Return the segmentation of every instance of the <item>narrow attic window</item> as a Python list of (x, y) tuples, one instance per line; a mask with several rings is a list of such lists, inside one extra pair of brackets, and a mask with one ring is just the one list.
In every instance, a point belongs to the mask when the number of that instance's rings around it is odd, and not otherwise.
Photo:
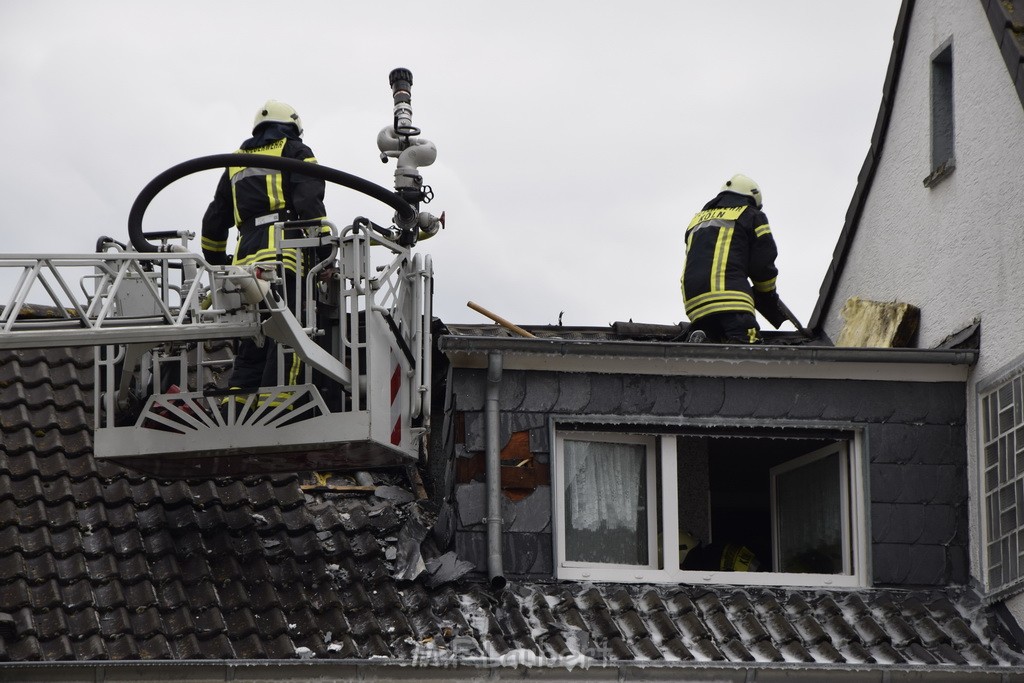
[(986, 587), (990, 593), (1021, 584), (1024, 577), (1024, 367), (1018, 367), (1009, 378), (1002, 379), (988, 390), (979, 390), (982, 448), (982, 479), (984, 490), (985, 513), (983, 517), (985, 548), (984, 556)]
[(791, 430), (759, 428), (678, 428), (673, 433), (647, 434), (572, 430), (570, 425), (555, 427), (554, 499), (556, 568), (557, 578), (595, 581), (717, 583), (810, 586), (866, 586), (863, 485), (859, 438), (855, 433), (826, 432), (794, 434)]
[(932, 55), (931, 80), (931, 171), (924, 181), (925, 187), (933, 187), (955, 169), (954, 141), (953, 57), (952, 39), (950, 39)]

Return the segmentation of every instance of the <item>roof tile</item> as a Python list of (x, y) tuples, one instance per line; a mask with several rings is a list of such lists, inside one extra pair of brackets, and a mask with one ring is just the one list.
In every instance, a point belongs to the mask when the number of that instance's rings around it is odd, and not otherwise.
[(139, 606), (132, 611), (131, 617), (132, 633), (143, 638), (148, 638), (162, 631), (162, 620), (161, 615), (155, 607), (144, 608)]
[(196, 635), (200, 638), (207, 638), (224, 632), (227, 627), (220, 609), (213, 607), (213, 608), (204, 610), (194, 611), (193, 614), (196, 624)]
[[(284, 634), (271, 638), (264, 639), (263, 644), (268, 658), (275, 659), (290, 659), (296, 657), (295, 648), (291, 638)], [(385, 656), (386, 648), (385, 650), (377, 653)]]
[(43, 659), (43, 650), (37, 638), (32, 634), (19, 629), (19, 634), (24, 634), (16, 640), (10, 641), (5, 641), (7, 648), (7, 653), (11, 661), (23, 661), (28, 662), (39, 661)]
[(182, 481), (176, 481), (160, 484), (160, 499), (166, 508), (179, 508), (184, 504), (192, 504), (192, 492), (188, 485)]
[(785, 661), (792, 662), (813, 662), (814, 658), (810, 652), (798, 641), (788, 641), (790, 642), (780, 644), (779, 649)]
[(38, 454), (36, 458), (36, 470), (41, 478), (45, 480), (50, 480), (59, 477), (63, 477), (67, 474), (68, 470), (67, 460), (63, 452), (59, 452), (46, 455)]
[(82, 542), (81, 547), (86, 557), (91, 559), (111, 555), (113, 548), (113, 539), (110, 531), (106, 526), (98, 528), (94, 528), (81, 536)]
[(23, 578), (27, 575), (23, 556), (14, 548), (10, 547), (4, 547), (3, 539), (3, 535), (0, 533), (0, 584), (5, 583), (17, 578)]
[(202, 649), (201, 651), (199, 640), (194, 632), (190, 632), (170, 641), (169, 646), (174, 654), (173, 658), (181, 660), (198, 659), (202, 658)]
[(817, 645), (823, 642), (829, 641), (829, 636), (817, 621), (807, 612), (803, 612), (792, 621), (803, 642), (807, 646)]
[(279, 604), (277, 593), (273, 585), (266, 581), (260, 581), (255, 583), (248, 585), (248, 593), (251, 606), (254, 611), (261, 612), (271, 609)]
[(17, 511), (18, 507), (11, 496), (0, 501), (0, 528), (15, 526), (18, 524)]
[(690, 642), (687, 646), (697, 661), (722, 661), (726, 659), (725, 655), (722, 652), (710, 639), (705, 638), (700, 640)]
[[(51, 610), (63, 603), (62, 595), (59, 584), (54, 580), (49, 580), (32, 586), (30, 590), (31, 594), (31, 599), (29, 603), (23, 603), (18, 606), (25, 606), (25, 604), (30, 604), (34, 610), (41, 611)], [(19, 580), (16, 584), (24, 584), (24, 582)]]
[(63, 436), (64, 457), (66, 462), (68, 475), (75, 483), (89, 476), (98, 474), (101, 478), (105, 476), (105, 470), (110, 470), (117, 467), (107, 462), (100, 463), (96, 462), (91, 452), (91, 442), (87, 431)]
[(77, 506), (78, 524), (83, 533), (91, 533), (95, 529), (108, 526), (106, 508), (101, 504), (88, 504)]
[[(157, 558), (151, 565), (151, 580), (160, 587), (161, 595), (161, 600), (169, 590), (172, 595), (176, 595), (175, 590), (180, 588), (181, 584), (179, 580), (182, 576), (182, 572), (175, 555), (167, 555)], [(170, 586), (166, 585), (170, 582), (174, 582)]]
[(883, 641), (867, 647), (872, 657), (877, 663), (884, 664), (905, 664), (908, 660), (888, 642)]
[(73, 659), (75, 654), (74, 649), (70, 640), (66, 635), (61, 635), (51, 640), (47, 641), (40, 638), (40, 645), (42, 656), (46, 661), (60, 661)]
[(266, 636), (279, 636), (288, 631), (288, 621), (284, 613), (280, 608), (272, 607), (264, 611), (255, 613), (256, 627), (260, 633)]
[(191, 611), (186, 608), (180, 608), (176, 609), (163, 611), (163, 616), (165, 627), (164, 632), (172, 638), (178, 638), (186, 634), (195, 633), (196, 627)]
[(222, 633), (218, 633), (206, 639), (200, 637), (198, 642), (201, 654), (199, 657), (209, 659), (227, 659), (232, 657), (233, 653), (230, 642), (226, 636)]
[(26, 578), (30, 583), (35, 584), (58, 576), (56, 561), (53, 555), (39, 555), (41, 556), (26, 559)]
[(129, 610), (137, 612), (144, 608), (148, 608), (157, 604), (157, 598), (155, 589), (152, 583), (147, 579), (133, 585), (127, 585), (124, 589), (124, 593), (126, 606)]
[(73, 502), (74, 496), (71, 481), (64, 477), (54, 479), (50, 480), (40, 479), (44, 482), (42, 486), (45, 501), (49, 504), (54, 505), (65, 502)]
[(694, 656), (678, 636), (662, 642), (661, 646), (666, 654), (666, 659), (681, 661), (692, 661)]
[(113, 638), (106, 641), (99, 636), (93, 636), (85, 646), (89, 652), (95, 652), (96, 647), (102, 648), (102, 652), (95, 655), (93, 659), (108, 659), (116, 661), (126, 661), (138, 659), (142, 656), (137, 640), (130, 635)]
[(125, 608), (122, 606), (111, 610), (99, 612), (99, 625), (100, 631), (103, 637), (108, 640), (130, 634), (132, 626), (129, 614)]
[(811, 645), (808, 649), (812, 654), (815, 661), (836, 664), (841, 663), (845, 663), (845, 658), (831, 643), (826, 640)]
[(97, 634), (100, 630), (98, 614), (94, 609), (88, 607), (80, 610), (68, 613), (67, 620), (68, 633), (75, 638), (90, 636)]
[(118, 568), (116, 560), (111, 553), (93, 558), (86, 557), (86, 563), (90, 579), (95, 582), (105, 582), (118, 577)]
[(232, 611), (225, 611), (224, 617), (227, 629), (233, 640), (239, 637), (243, 637), (261, 632), (255, 616), (251, 610), (247, 608), (243, 608)]
[(83, 638), (75, 637), (72, 643), (74, 650), (74, 659), (84, 661), (103, 660), (108, 658), (125, 660), (138, 658), (138, 651), (133, 647), (128, 647), (133, 644), (133, 639), (129, 637), (115, 640), (108, 646), (98, 634), (93, 634)]
[(928, 665), (937, 664), (941, 661), (926, 649), (918, 641), (911, 641), (906, 647), (898, 648), (908, 662)]
[(711, 633), (695, 612), (688, 612), (677, 618), (677, 623), (684, 637), (684, 642), (688, 643), (707, 640), (711, 637)]
[[(288, 621), (288, 631), (296, 638), (303, 638), (313, 636), (322, 638), (321, 629), (317, 615), (308, 609), (301, 609), (294, 611), (289, 611), (287, 615)], [(384, 630), (392, 640), (409, 636), (412, 632), (407, 620), (401, 612), (396, 610), (393, 614), (387, 617), (384, 626)]]
[(141, 639), (136, 642), (139, 654), (138, 659), (155, 660), (171, 659), (173, 655), (171, 644), (164, 635), (160, 634), (148, 639)]
[(253, 633), (248, 633), (233, 636), (231, 641), (235, 656), (244, 659), (266, 659), (268, 655), (259, 636)]
[(630, 643), (632, 651), (636, 653), (638, 659), (655, 661), (665, 659), (664, 655), (656, 644), (648, 637), (643, 637)]
[(120, 579), (124, 584), (131, 584), (144, 579), (149, 575), (149, 566), (144, 556), (140, 555), (134, 555), (125, 558), (118, 561), (118, 568)]
[(124, 607), (126, 603), (122, 586), (119, 582), (113, 581), (94, 587), (94, 597), (97, 608), (105, 612), (115, 609)]
[[(28, 504), (18, 508), (16, 513), (18, 525), (23, 532), (29, 530), (38, 528), (47, 524), (46, 502), (45, 504), (42, 499), (36, 499)], [(67, 523), (63, 523), (59, 526), (67, 526)]]
[[(69, 582), (63, 581), (60, 582), (60, 600), (64, 607), (71, 611), (76, 611), (85, 607), (90, 607), (94, 604), (92, 594), (92, 587), (87, 580)], [(81, 557), (81, 555), (77, 555), (74, 557)]]
[(32, 603), (32, 594), (26, 581), (21, 577), (14, 580), (5, 582), (0, 582), (0, 605), (3, 605), (5, 610), (10, 610), (30, 606)]
[(219, 601), (216, 589), (213, 583), (207, 580), (202, 580), (194, 583), (186, 582), (189, 601), (189, 605), (193, 610), (201, 612), (217, 605)]

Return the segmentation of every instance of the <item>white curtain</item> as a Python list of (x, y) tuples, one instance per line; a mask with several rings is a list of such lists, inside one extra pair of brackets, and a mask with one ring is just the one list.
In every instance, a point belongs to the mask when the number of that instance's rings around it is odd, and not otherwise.
[(565, 439), (564, 446), (567, 557), (574, 560), (625, 563), (646, 563), (646, 447), (641, 444), (609, 443), (589, 441), (574, 441)]

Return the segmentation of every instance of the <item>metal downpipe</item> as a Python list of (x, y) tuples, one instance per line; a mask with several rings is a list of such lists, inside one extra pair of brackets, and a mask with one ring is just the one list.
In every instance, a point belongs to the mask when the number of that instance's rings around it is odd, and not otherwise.
[(502, 524), (501, 501), (499, 396), (502, 373), (502, 355), (498, 352), (493, 351), (488, 354), (487, 381), (485, 405), (485, 444), (487, 508), (487, 558), (489, 582), (492, 589), (499, 590), (506, 584), (503, 567), (502, 546)]

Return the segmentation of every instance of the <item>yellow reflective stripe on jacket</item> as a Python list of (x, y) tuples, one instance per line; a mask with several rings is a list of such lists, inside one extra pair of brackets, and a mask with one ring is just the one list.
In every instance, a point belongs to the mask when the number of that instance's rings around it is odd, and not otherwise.
[(729, 220), (733, 221), (737, 220), (740, 216), (748, 207), (742, 206), (740, 207), (716, 208), (703, 211), (696, 214), (686, 229), (691, 228), (700, 223), (711, 220)]
[(285, 208), (284, 190), (283, 183), (283, 174), (279, 172), (267, 175), (266, 180), (269, 205), (269, 211), (275, 211), (280, 210)]
[(755, 228), (754, 231), (756, 237), (761, 237), (767, 234), (771, 234), (771, 230), (769, 224), (765, 224)]
[(753, 286), (756, 291), (764, 293), (770, 292), (774, 290), (776, 285), (776, 278), (772, 278), (764, 281), (753, 281)]
[(295, 250), (290, 248), (282, 250), (280, 257), (275, 249), (262, 249), (243, 257), (235, 256), (234, 265), (247, 265), (255, 263), (279, 261), (283, 264), (286, 269), (294, 271), (296, 267), (297, 258)]
[(227, 244), (226, 240), (221, 241), (212, 239), (208, 237), (201, 237), (201, 248), (207, 251), (222, 252), (226, 251)]
[(708, 292), (686, 299), (684, 303), (687, 308), (694, 306), (700, 306), (706, 303), (727, 300), (734, 300), (740, 302), (745, 305), (753, 306), (754, 304), (752, 296), (746, 292), (735, 290), (727, 290), (716, 292)]
[(709, 293), (695, 297), (684, 302), (687, 315), (692, 322), (709, 314), (723, 312), (754, 312), (754, 307), (751, 297), (744, 292), (732, 291)]
[(725, 290), (725, 279), (730, 246), (734, 230), (732, 227), (721, 227), (718, 237), (715, 248), (712, 267), (710, 275), (710, 289), (713, 291), (721, 291)]
[[(238, 182), (247, 178), (262, 176), (266, 176), (267, 194), (271, 212), (284, 207), (283, 174), (279, 171), (269, 169), (253, 167), (229, 167), (228, 172), (231, 181), (235, 223), (237, 226), (242, 222), (237, 209), (238, 203), (235, 194), (235, 187)], [(288, 138), (283, 138), (261, 147), (250, 149), (240, 149), (235, 153), (242, 154), (261, 154), (269, 156), (281, 157)]]
[(301, 360), (298, 355), (299, 354), (293, 352), (291, 364), (287, 380), (287, 385), (295, 385), (298, 383), (298, 379), (301, 369)]

